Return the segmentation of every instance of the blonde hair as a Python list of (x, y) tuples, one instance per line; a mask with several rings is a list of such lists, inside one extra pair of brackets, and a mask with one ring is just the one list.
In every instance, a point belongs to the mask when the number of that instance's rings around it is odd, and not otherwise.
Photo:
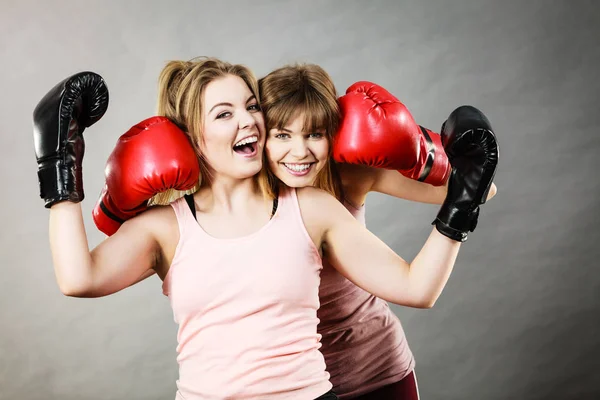
[[(264, 112), (267, 129), (283, 129), (294, 118), (302, 112), (304, 116), (303, 131), (312, 132), (323, 129), (329, 145), (328, 159), (325, 166), (317, 175), (314, 186), (330, 193), (340, 200), (343, 200), (343, 191), (336, 164), (332, 156), (333, 152), (333, 141), (339, 127), (341, 117), (335, 87), (331, 78), (323, 68), (314, 64), (297, 64), (285, 66), (275, 70), (259, 80), (259, 89), (261, 97), (261, 106)], [(280, 181), (269, 169), (268, 174), (270, 188), (276, 188)]]
[[(205, 57), (199, 57), (188, 61), (169, 61), (160, 73), (158, 84), (158, 94), (157, 115), (167, 117), (186, 133), (199, 158), (200, 174), (197, 185), (188, 191), (178, 191), (174, 189), (170, 189), (153, 197), (148, 204), (168, 204), (174, 200), (186, 194), (195, 192), (202, 187), (210, 183), (211, 177), (200, 148), (203, 126), (203, 107), (202, 100), (204, 92), (209, 83), (229, 75), (237, 76), (243, 80), (257, 100), (260, 101), (258, 83), (252, 71), (245, 66), (225, 62), (215, 58)], [(266, 174), (266, 169), (264, 165), (258, 177), (258, 181), (262, 191), (267, 196), (271, 196), (272, 191), (266, 188), (268, 181)]]

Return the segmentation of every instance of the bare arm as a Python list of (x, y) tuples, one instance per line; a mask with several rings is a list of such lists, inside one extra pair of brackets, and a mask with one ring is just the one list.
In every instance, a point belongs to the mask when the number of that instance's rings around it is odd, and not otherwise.
[(334, 198), (323, 192), (314, 190), (307, 193), (306, 188), (299, 191), (299, 196), (302, 212), (309, 231), (320, 231), (325, 256), (339, 272), (361, 288), (385, 300), (396, 304), (421, 308), (430, 308), (440, 295), (451, 273), (461, 244), (442, 235), (434, 229), (421, 250), (412, 262), (408, 263), (362, 225), (338, 202)]
[(150, 277), (156, 274), (156, 271), (152, 269), (153, 270), (148, 270), (143, 273), (137, 280), (130, 285), (128, 286), (132, 286), (140, 282), (145, 280)]
[[(377, 192), (389, 195), (406, 200), (432, 204), (442, 204), (447, 195), (447, 183), (442, 186), (435, 186), (408, 178), (397, 171), (384, 169), (376, 169), (372, 168), (372, 172), (375, 176), (373, 180), (373, 185), (369, 191)], [(492, 183), (487, 198), (489, 200), (494, 197), (497, 191), (496, 185)]]
[(154, 267), (161, 253), (160, 248), (150, 226), (156, 218), (149, 211), (124, 223), (117, 233), (105, 240), (90, 252), (80, 204), (65, 201), (54, 205), (50, 211), (50, 224), (49, 228), (50, 244), (57, 281), (61, 291), (66, 295), (77, 297), (96, 297), (105, 296), (119, 291), (137, 282)]

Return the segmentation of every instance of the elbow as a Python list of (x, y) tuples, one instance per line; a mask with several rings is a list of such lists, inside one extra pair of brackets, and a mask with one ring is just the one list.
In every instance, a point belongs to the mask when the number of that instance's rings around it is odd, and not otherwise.
[(81, 298), (85, 298), (94, 297), (89, 289), (81, 285), (77, 285), (71, 284), (64, 282), (58, 282), (59, 289), (64, 296), (68, 297)]
[(435, 304), (437, 300), (437, 296), (435, 297), (421, 297), (412, 299), (409, 303), (404, 305), (414, 308), (421, 309), (432, 309)]
[(79, 289), (72, 287), (63, 285), (59, 285), (59, 288), (61, 292), (64, 296), (69, 297), (81, 298), (85, 297), (84, 292)]
[(436, 299), (409, 299), (404, 298), (400, 299), (387, 299), (392, 303), (401, 306), (413, 308), (418, 309), (431, 309), (435, 305)]
[(415, 308), (424, 309), (430, 309), (434, 306), (437, 299), (427, 299), (420, 301), (415, 307)]

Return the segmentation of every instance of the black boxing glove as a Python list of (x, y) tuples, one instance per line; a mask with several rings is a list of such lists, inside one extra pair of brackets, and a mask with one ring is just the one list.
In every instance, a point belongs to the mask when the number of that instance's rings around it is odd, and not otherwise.
[(107, 109), (109, 97), (107, 87), (102, 77), (92, 72), (81, 72), (70, 77), (59, 83), (46, 94), (38, 104), (33, 112), (35, 149), (38, 165), (38, 175), (40, 191), (40, 197), (45, 200), (45, 207), (49, 208), (58, 202), (66, 200), (74, 202), (79, 202), (83, 200), (84, 194), (82, 183), (82, 161), (85, 147), (82, 134), (86, 128), (92, 125), (102, 117)]
[(461, 106), (452, 112), (441, 128), (442, 143), (452, 168), (448, 182), (448, 190), (446, 198), (440, 209), (436, 219), (433, 223), (439, 232), (451, 239), (462, 242), (466, 241), (468, 232), (474, 230), (477, 224), (480, 205), (485, 203), (496, 171), (498, 160), (498, 146), (495, 135), (487, 118), (482, 112), (471, 106)]

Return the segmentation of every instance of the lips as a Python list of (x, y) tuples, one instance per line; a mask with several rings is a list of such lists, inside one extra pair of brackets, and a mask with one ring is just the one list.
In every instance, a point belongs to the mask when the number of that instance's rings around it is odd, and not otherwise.
[(258, 136), (256, 135), (252, 135), (244, 138), (243, 138), (234, 144), (234, 148), (237, 146), (241, 146), (246, 144), (255, 143), (258, 141)]
[(253, 135), (244, 138), (240, 140), (234, 145), (233, 150), (238, 154), (242, 155), (246, 157), (251, 157), (257, 154), (257, 149), (258, 135)]
[(313, 167), (314, 163), (282, 163), (286, 169), (289, 173), (295, 176), (304, 176), (308, 174), (312, 169), (312, 165)]

